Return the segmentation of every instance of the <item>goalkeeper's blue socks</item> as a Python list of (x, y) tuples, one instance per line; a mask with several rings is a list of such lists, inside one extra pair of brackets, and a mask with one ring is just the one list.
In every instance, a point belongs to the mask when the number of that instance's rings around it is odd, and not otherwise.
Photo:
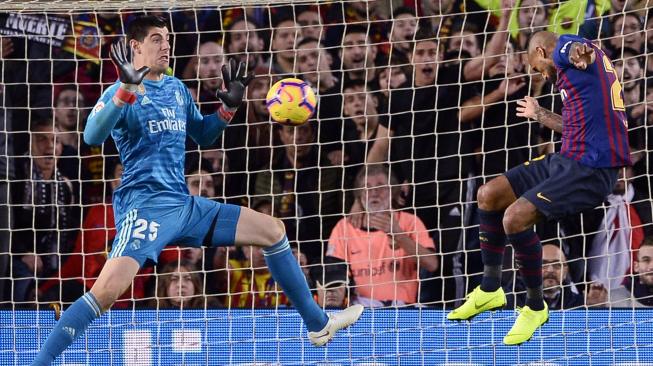
[(297, 260), (292, 253), (287, 237), (285, 235), (279, 242), (263, 250), (266, 262), (271, 273), (275, 281), (280, 285), (284, 292), (303, 319), (309, 331), (314, 332), (322, 330), (328, 322), (328, 318), (324, 311), (319, 307), (312, 297), (304, 275), (298, 264)]
[(523, 280), (527, 288), (527, 294), (526, 305), (533, 310), (540, 310), (544, 309), (542, 286), (543, 281), (542, 274), (542, 246), (539, 238), (532, 228), (521, 232), (507, 235), (515, 250), (516, 254), (516, 258), (519, 263), (519, 270)]
[(52, 362), (78, 337), (85, 332), (90, 323), (101, 315), (101, 307), (93, 295), (89, 291), (73, 303), (63, 314), (48, 337), (34, 361), (31, 365), (51, 365)]
[(480, 222), (479, 235), (482, 259), (484, 266), (484, 271), (480, 289), (487, 292), (492, 292), (499, 289), (501, 282), (501, 276), (506, 237), (503, 226), (503, 222), (504, 211), (486, 211), (479, 209), (479, 224)]

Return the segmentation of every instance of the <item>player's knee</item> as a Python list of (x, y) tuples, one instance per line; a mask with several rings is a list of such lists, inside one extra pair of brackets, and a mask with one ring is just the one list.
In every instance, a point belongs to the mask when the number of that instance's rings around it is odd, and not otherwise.
[(270, 220), (269, 225), (264, 226), (267, 228), (265, 237), (263, 245), (266, 246), (270, 246), (275, 244), (279, 242), (286, 235), (285, 226), (283, 222), (279, 219), (271, 216), (269, 218)]
[(513, 204), (507, 208), (504, 214), (503, 219), (503, 224), (504, 230), (506, 234), (512, 234), (521, 232), (527, 229), (532, 226), (529, 219), (530, 215), (524, 208), (517, 204)]
[(493, 210), (494, 202), (495, 198), (495, 194), (492, 187), (487, 184), (483, 184), (479, 189), (477, 193), (477, 197), (478, 203), (480, 209), (488, 211)]

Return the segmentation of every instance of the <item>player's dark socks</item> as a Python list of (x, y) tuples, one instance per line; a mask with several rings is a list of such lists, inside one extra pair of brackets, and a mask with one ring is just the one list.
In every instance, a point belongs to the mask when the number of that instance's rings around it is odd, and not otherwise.
[[(542, 274), (542, 246), (539, 237), (531, 228), (522, 232), (508, 235), (508, 239), (512, 244), (516, 253), (516, 258), (519, 264), (519, 270), (526, 287), (530, 289), (540, 289), (540, 293), (539, 297), (541, 300)], [(534, 301), (538, 301), (536, 298)]]
[(315, 332), (323, 329), (326, 325), (328, 321), (327, 315), (317, 304), (313, 298), (308, 287), (305, 276), (298, 264), (297, 260), (292, 252), (286, 236), (281, 241), (263, 250), (266, 262), (275, 281), (280, 285), (284, 292), (303, 319), (309, 331)]
[(539, 311), (544, 309), (544, 305), (543, 292), (542, 286), (535, 288), (527, 288), (526, 306), (528, 306), (533, 310)]
[(479, 220), (480, 222), (479, 235), (482, 258), (484, 266), (484, 271), (481, 283), (481, 290), (488, 292), (496, 291), (500, 287), (502, 266), (506, 235), (503, 228), (503, 219), (504, 211), (486, 211), (479, 209)]
[(75, 301), (63, 314), (48, 337), (32, 364), (33, 365), (50, 365), (58, 356), (62, 354), (67, 347), (77, 338), (84, 333), (90, 323), (101, 315), (101, 308), (93, 295), (89, 291), (87, 293)]

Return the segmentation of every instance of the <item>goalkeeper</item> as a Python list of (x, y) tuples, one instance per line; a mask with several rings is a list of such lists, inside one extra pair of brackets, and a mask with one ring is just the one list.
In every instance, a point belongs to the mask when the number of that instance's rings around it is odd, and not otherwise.
[(336, 331), (354, 323), (364, 310), (359, 304), (329, 316), (314, 302), (304, 276), (292, 253), (281, 221), (247, 208), (214, 202), (204, 198), (189, 195), (184, 178), (184, 148), (187, 134), (200, 145), (210, 144), (223, 132), (237, 107), (241, 104), (246, 86), (253, 76), (245, 74), (245, 64), (232, 61), (222, 69), (226, 90), (216, 93), (222, 104), (216, 114), (201, 116), (187, 88), (176, 78), (164, 75), (169, 65), (170, 45), (166, 23), (159, 17), (145, 16), (131, 21), (126, 38), (133, 55), (133, 65), (128, 59), (125, 42), (114, 43), (111, 52), (112, 61), (119, 67), (120, 82), (106, 89), (88, 119), (83, 138), (89, 144), (101, 144), (111, 134), (117, 145), (124, 170), (120, 187), (115, 191), (113, 200), (117, 233), (109, 257), (92, 289), (69, 307), (55, 326), (34, 361), (33, 365), (49, 365), (78, 337), (82, 334), (93, 320), (101, 316), (129, 286), (141, 266), (156, 262), (161, 249), (172, 242), (194, 247), (202, 246), (253, 245), (262, 247), (270, 271), (301, 316), (309, 330), (308, 337), (314, 345), (323, 345), (333, 337)]

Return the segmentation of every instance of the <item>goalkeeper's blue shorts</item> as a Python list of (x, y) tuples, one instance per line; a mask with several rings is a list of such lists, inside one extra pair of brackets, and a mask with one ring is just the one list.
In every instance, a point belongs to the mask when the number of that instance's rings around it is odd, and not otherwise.
[(116, 226), (117, 235), (114, 239), (109, 258), (128, 256), (134, 258), (141, 267), (146, 264), (156, 264), (160, 253), (166, 245), (174, 245), (195, 247), (206, 246), (225, 246), (234, 244), (237, 224), (240, 214), (240, 206), (219, 203), (199, 196), (188, 196), (177, 205), (167, 205), (163, 207), (150, 207), (131, 210), (124, 214), (120, 215), (121, 219)]
[(607, 195), (611, 193), (617, 181), (619, 168), (594, 168), (583, 165), (577, 161), (558, 154), (549, 154), (521, 164), (509, 170), (505, 174), (516, 196), (523, 197), (533, 204), (546, 218), (555, 220), (593, 208), (601, 204)]

